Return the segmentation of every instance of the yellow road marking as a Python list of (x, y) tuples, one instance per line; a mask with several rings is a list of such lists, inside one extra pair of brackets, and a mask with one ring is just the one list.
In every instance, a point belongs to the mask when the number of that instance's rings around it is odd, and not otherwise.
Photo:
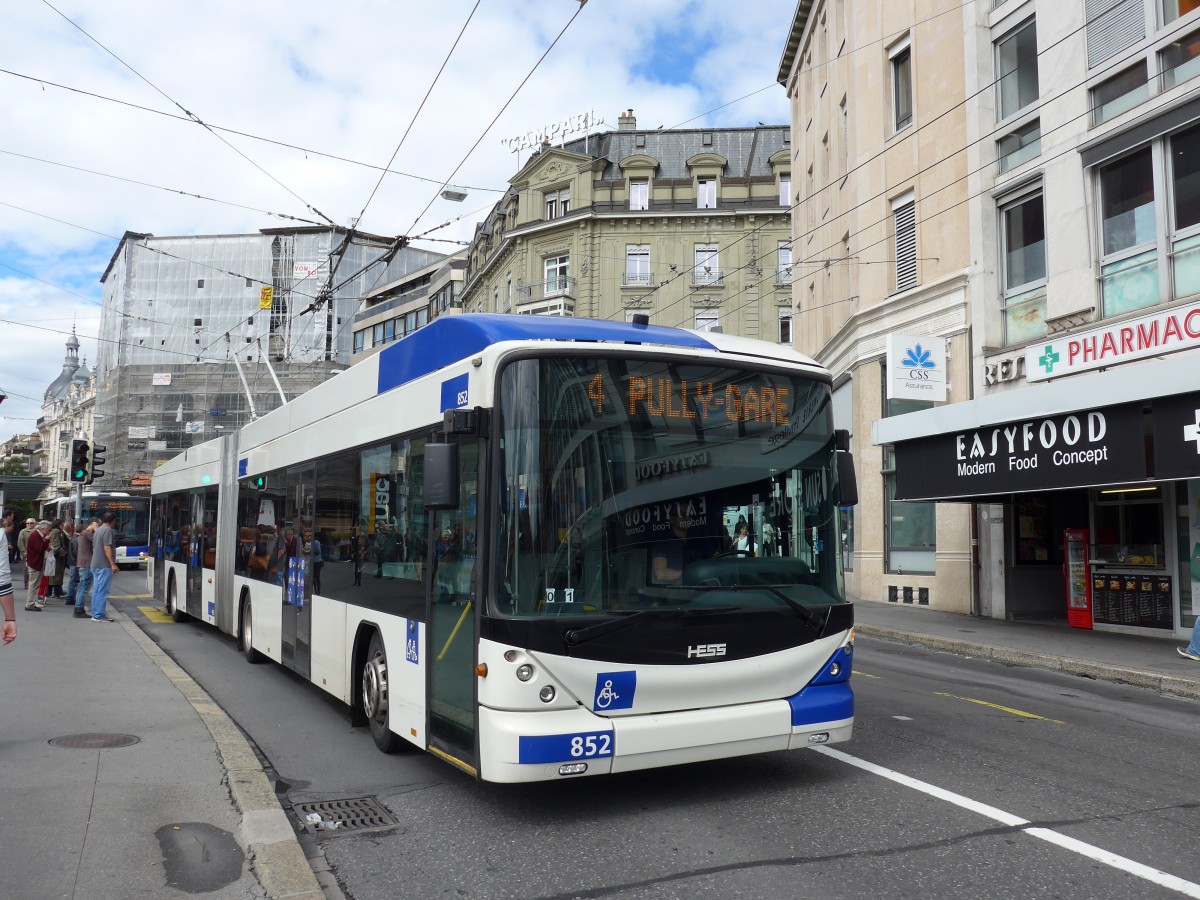
[(852, 670), (852, 675), (865, 678), (877, 679), (881, 679), (883, 676), (874, 675), (865, 673), (858, 670)]
[(977, 699), (958, 696), (942, 692), (935, 692), (935, 695), (956, 699), (984, 706), (1025, 718), (1050, 722), (1054, 724), (1064, 724), (1062, 721), (1053, 719), (988, 702)]
[(152, 622), (161, 624), (168, 623), (173, 623), (173, 618), (168, 614), (158, 608), (150, 607), (138, 607), (139, 611), (142, 612), (145, 617)]
[(151, 594), (118, 595), (110, 594), (108, 599), (112, 600), (115, 599), (150, 599), (154, 596)]

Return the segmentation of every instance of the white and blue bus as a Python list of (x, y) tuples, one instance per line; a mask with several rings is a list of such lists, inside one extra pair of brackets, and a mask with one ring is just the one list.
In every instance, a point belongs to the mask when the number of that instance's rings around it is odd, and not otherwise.
[(190, 448), (154, 473), (151, 533), (154, 591), (176, 620), (194, 616), (235, 637), (249, 661), (274, 660), (346, 703), (384, 752), (415, 744), (486, 782), (523, 782), (616, 772), (846, 741), (853, 730), (853, 610), (844, 593), (838, 509), (857, 500), (845, 433), (833, 430), (830, 374), (790, 348), (738, 337), (631, 323), (515, 315), (444, 316), (233, 434)]
[[(121, 568), (133, 568), (145, 563), (148, 557), (148, 534), (150, 498), (144, 495), (133, 495), (123, 492), (103, 491), (99, 492), (87, 491), (82, 494), (82, 508), (77, 519), (85, 523), (93, 518), (100, 519), (106, 512), (113, 512), (117, 518), (114, 524), (116, 559)], [(76, 497), (70, 496), (56, 499), (43, 504), (43, 517), (49, 520), (61, 519), (65, 522), (76, 522)]]

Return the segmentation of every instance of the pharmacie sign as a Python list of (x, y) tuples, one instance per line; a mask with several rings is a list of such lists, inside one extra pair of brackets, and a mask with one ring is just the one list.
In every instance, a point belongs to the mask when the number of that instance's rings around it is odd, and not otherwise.
[(1170, 310), (1053, 340), (1042, 341), (1025, 349), (1026, 381), (1034, 382), (1200, 346), (1200, 300)]
[(905, 500), (967, 497), (1140, 481), (1147, 477), (1141, 404), (1127, 404), (1007, 423), (895, 443), (896, 499)]
[(944, 402), (947, 395), (946, 356), (946, 339), (925, 335), (887, 334), (886, 339), (887, 369), (887, 398)]

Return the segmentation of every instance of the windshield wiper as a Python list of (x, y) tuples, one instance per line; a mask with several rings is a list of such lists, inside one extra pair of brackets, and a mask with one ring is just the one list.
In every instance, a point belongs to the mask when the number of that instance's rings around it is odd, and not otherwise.
[(749, 585), (734, 584), (719, 586), (715, 585), (698, 587), (697, 592), (693, 597), (705, 592), (718, 590), (732, 592), (766, 590), (780, 599), (791, 608), (811, 627), (819, 631), (823, 630), (828, 619), (828, 609), (824, 618), (803, 605), (786, 596), (778, 587), (770, 585)]
[(655, 608), (625, 613), (619, 619), (612, 619), (582, 628), (567, 630), (564, 634), (564, 639), (568, 645), (576, 645), (598, 637), (618, 631), (630, 626), (640, 619), (649, 618), (665, 618), (736, 611), (737, 607), (727, 607), (696, 609), (688, 609), (684, 606), (674, 608)]

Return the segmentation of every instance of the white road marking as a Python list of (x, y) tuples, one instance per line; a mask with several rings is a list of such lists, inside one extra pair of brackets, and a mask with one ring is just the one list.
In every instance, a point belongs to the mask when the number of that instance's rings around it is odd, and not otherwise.
[[(1038, 827), (1027, 827), (1020, 829), (1026, 834), (1044, 840), (1062, 848), (1190, 897), (1200, 899), (1200, 884), (1188, 881), (1051, 830)], [(814, 751), (981, 815), (1011, 827), (1032, 826), (1030, 821), (969, 798), (828, 747), (813, 747)]]
[(912, 721), (914, 720), (910, 717), (898, 715), (895, 715), (891, 717), (896, 720), (905, 721)]

